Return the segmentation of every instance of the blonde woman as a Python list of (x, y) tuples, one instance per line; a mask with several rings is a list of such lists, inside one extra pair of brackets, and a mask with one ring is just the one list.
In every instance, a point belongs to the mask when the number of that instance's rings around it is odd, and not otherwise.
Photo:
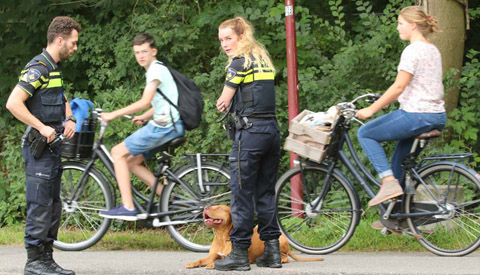
[[(396, 100), (400, 102), (400, 109), (380, 117), (366, 124), (359, 129), (358, 136), (361, 145), (380, 177), (382, 182), (379, 193), (369, 202), (369, 206), (373, 206), (395, 197), (403, 194), (403, 190), (400, 184), (402, 180), (402, 169), (401, 165), (404, 158), (409, 152), (415, 136), (434, 129), (442, 130), (446, 122), (446, 116), (443, 99), (444, 89), (442, 82), (442, 64), (440, 52), (427, 38), (432, 33), (438, 30), (437, 22), (433, 16), (426, 14), (419, 6), (410, 6), (400, 10), (397, 29), (401, 39), (411, 42), (402, 53), (398, 69), (398, 73), (395, 81), (379, 99), (368, 107), (357, 111), (356, 118), (367, 119), (383, 108)], [(385, 153), (380, 143), (385, 141), (398, 141), (392, 157), (390, 167)]]
[(280, 155), (280, 144), (279, 129), (275, 116), (275, 98), (274, 81), (275, 71), (268, 53), (264, 46), (255, 40), (253, 28), (249, 22), (240, 16), (221, 23), (218, 34), (221, 47), (228, 57), (227, 74), (224, 87), (216, 106), (219, 111), (226, 112), (230, 105), (235, 122), (235, 131), (233, 147), (230, 156), (231, 182), (232, 197), (231, 206), (233, 229), (230, 234), (232, 245), (232, 252), (225, 258), (215, 262), (215, 269), (222, 270), (250, 270), (248, 251), (254, 226), (254, 209), (257, 213), (259, 238), (265, 242), (265, 250), (263, 255), (256, 260), (257, 266), (277, 268), (282, 267), (278, 240), (280, 233), (276, 219), (275, 192), (275, 184), (278, 174), (278, 166)]

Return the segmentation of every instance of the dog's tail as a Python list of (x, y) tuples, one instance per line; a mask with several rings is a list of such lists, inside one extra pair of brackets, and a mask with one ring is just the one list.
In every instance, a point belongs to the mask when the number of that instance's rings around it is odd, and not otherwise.
[(295, 254), (290, 251), (288, 251), (287, 255), (289, 256), (293, 259), (298, 262), (303, 262), (318, 261), (322, 261), (325, 259), (321, 258), (304, 258), (296, 256)]

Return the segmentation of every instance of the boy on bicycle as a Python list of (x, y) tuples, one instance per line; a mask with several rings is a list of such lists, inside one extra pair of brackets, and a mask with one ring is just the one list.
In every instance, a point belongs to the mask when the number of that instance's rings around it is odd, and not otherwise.
[[(154, 117), (147, 124), (128, 137), (121, 143), (113, 147), (111, 152), (114, 162), (114, 168), (121, 195), (122, 204), (110, 210), (99, 212), (102, 217), (133, 221), (138, 219), (132, 197), (130, 171), (151, 188), (153, 187), (156, 178), (149, 169), (142, 165), (142, 162), (157, 153), (162, 145), (175, 138), (184, 135), (184, 127), (177, 109), (169, 104), (156, 89), (160, 89), (174, 104), (178, 104), (178, 92), (177, 87), (169, 70), (156, 59), (157, 50), (154, 39), (151, 35), (144, 33), (134, 37), (132, 44), (136, 60), (146, 71), (146, 84), (141, 99), (123, 108), (110, 112), (101, 113), (102, 120), (107, 123), (115, 118), (145, 110), (152, 106), (148, 111), (141, 115), (133, 117), (132, 122), (136, 124), (141, 125), (151, 117)], [(155, 193), (160, 194), (164, 185), (159, 184)]]

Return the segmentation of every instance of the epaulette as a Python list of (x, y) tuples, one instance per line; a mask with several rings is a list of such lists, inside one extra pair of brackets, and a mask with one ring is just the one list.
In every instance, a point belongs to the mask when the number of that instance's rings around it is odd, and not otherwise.
[(39, 63), (46, 67), (47, 67), (47, 64), (41, 60), (37, 60)]

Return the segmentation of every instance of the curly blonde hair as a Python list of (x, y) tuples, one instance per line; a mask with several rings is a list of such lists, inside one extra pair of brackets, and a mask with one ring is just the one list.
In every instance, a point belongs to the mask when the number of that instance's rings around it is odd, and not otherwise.
[[(250, 22), (243, 18), (239, 16), (225, 21), (220, 24), (219, 29), (222, 29), (230, 27), (237, 35), (241, 36), (241, 39), (239, 40), (237, 49), (233, 55), (229, 56), (227, 69), (235, 56), (239, 56), (243, 55), (245, 59), (244, 68), (248, 68), (252, 63), (254, 61), (259, 65), (263, 62), (275, 72), (275, 69), (272, 62), (268, 52), (263, 44), (259, 43), (254, 37), (254, 30)], [(259, 70), (262, 70), (262, 67), (258, 66)], [(253, 61), (251, 57), (253, 56)]]
[(399, 14), (401, 16), (409, 23), (416, 23), (420, 32), (425, 36), (435, 32), (439, 32), (438, 21), (434, 17), (424, 12), (422, 8), (418, 6), (409, 6), (402, 9)]

